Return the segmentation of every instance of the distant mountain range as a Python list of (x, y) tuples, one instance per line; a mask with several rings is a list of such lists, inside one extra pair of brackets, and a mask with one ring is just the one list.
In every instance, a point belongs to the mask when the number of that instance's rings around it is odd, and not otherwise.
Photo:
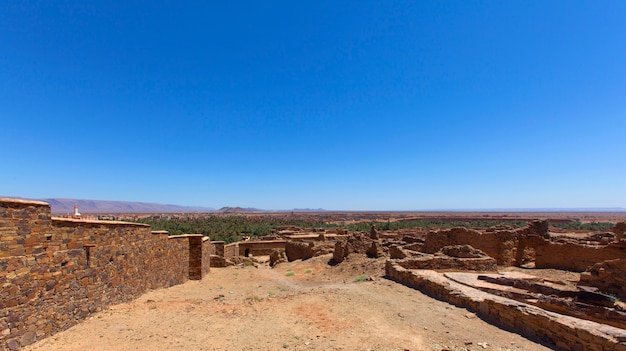
[(52, 214), (60, 214), (73, 213), (75, 204), (78, 205), (79, 213), (166, 213), (189, 212), (195, 212), (214, 211), (215, 209), (211, 208), (183, 206), (177, 205), (137, 202), (117, 201), (95, 200), (74, 199), (54, 198), (46, 199), (31, 199), (50, 203)]
[(249, 208), (233, 207), (223, 207), (216, 212), (228, 214), (235, 213), (243, 213), (266, 212), (275, 212), (273, 213), (280, 212), (323, 212), (327, 210), (321, 208), (315, 209), (311, 209), (307, 208), (303, 209), (281, 210), (266, 210), (248, 207)]
[[(235, 207), (223, 207), (218, 210), (214, 208), (152, 203), (120, 201), (94, 200), (77, 199), (55, 198), (49, 198), (45, 199), (29, 199), (50, 203), (52, 214), (66, 214), (73, 213), (75, 204), (77, 204), (81, 213), (98, 213), (102, 214), (113, 213), (169, 213), (192, 212), (216, 212), (226, 214), (264, 212), (324, 212), (328, 210), (320, 208), (315, 209), (309, 208), (297, 208), (290, 210), (266, 210), (248, 207), (247, 208)], [(626, 212), (626, 208), (620, 207), (605, 208), (519, 208), (471, 209), (418, 210), (410, 210), (405, 212), (517, 212)], [(14, 196), (0, 196), (8, 198), (21, 198)]]
[[(289, 211), (304, 212), (308, 211), (315, 212), (321, 212), (326, 210), (320, 209), (299, 209), (276, 211), (271, 211), (249, 207), (244, 208), (240, 207), (223, 207), (217, 210), (215, 208), (203, 207), (186, 206), (166, 204), (120, 201), (96, 200), (60, 198), (31, 199), (24, 200), (32, 200), (41, 201), (49, 203), (53, 214), (69, 214), (73, 213), (75, 204), (78, 205), (79, 212), (84, 214), (91, 213), (105, 214), (114, 213), (170, 213), (193, 212), (215, 212), (225, 214), (264, 212), (285, 212)], [(0, 198), (11, 198), (24, 199), (24, 198), (13, 196), (0, 196)]]
[(260, 212), (264, 212), (266, 211), (254, 208), (250, 208), (232, 207), (223, 207), (216, 212), (218, 212), (227, 214), (232, 213), (241, 213)]

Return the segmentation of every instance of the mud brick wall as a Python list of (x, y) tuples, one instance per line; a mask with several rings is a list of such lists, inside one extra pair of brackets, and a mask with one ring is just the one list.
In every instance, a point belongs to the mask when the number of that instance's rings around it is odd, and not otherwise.
[(626, 242), (622, 241), (603, 246), (582, 245), (573, 243), (562, 243), (545, 241), (544, 245), (536, 246), (535, 268), (555, 268), (582, 272), (594, 264), (608, 260), (622, 258), (626, 258)]
[(92, 221), (51, 218), (49, 205), (41, 202), (6, 199), (0, 199), (0, 349), (18, 349), (37, 340), (73, 326), (92, 313), (100, 311), (111, 305), (130, 301), (150, 289), (167, 287), (185, 282), (190, 276), (190, 262), (198, 262), (200, 279), (209, 270), (210, 241), (204, 241), (200, 237), (200, 260), (190, 260), (189, 237), (170, 237), (164, 232), (153, 233), (148, 225), (119, 222)]

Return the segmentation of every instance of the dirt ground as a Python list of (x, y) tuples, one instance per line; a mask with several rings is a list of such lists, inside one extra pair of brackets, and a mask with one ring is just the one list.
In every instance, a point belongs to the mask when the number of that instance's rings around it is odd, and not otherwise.
[(485, 322), (468, 311), (431, 298), (417, 291), (383, 278), (384, 259), (374, 260), (354, 256), (334, 267), (327, 264), (331, 256), (327, 255), (307, 260), (281, 264), (272, 269), (267, 265), (241, 267), (215, 268), (201, 281), (191, 281), (175, 287), (148, 292), (131, 303), (113, 306), (107, 310), (94, 315), (79, 325), (29, 346), (24, 350), (162, 350), (438, 350), (551, 350), (515, 334), (502, 330)]

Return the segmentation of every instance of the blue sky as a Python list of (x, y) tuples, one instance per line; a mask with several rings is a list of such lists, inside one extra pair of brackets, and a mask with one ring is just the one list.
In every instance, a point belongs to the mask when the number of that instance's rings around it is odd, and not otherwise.
[(626, 1), (319, 1), (134, 1), (122, 2), (96, 1), (0, 2), (0, 195), (34, 198), (55, 197), (153, 202), (214, 207), (237, 206), (268, 209), (321, 208), (339, 210), (389, 210), (537, 208), (626, 207)]

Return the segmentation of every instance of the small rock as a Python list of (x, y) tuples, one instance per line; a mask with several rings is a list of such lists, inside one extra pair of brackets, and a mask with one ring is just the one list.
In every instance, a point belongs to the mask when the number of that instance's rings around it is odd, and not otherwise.
[(486, 349), (488, 347), (488, 343), (484, 342), (479, 342), (476, 344), (484, 349)]
[(11, 350), (17, 350), (19, 349), (19, 345), (16, 340), (11, 340), (6, 343), (7, 347)]
[(34, 342), (36, 339), (36, 333), (32, 331), (27, 331), (22, 337), (21, 341), (21, 345), (28, 345), (34, 343)]

